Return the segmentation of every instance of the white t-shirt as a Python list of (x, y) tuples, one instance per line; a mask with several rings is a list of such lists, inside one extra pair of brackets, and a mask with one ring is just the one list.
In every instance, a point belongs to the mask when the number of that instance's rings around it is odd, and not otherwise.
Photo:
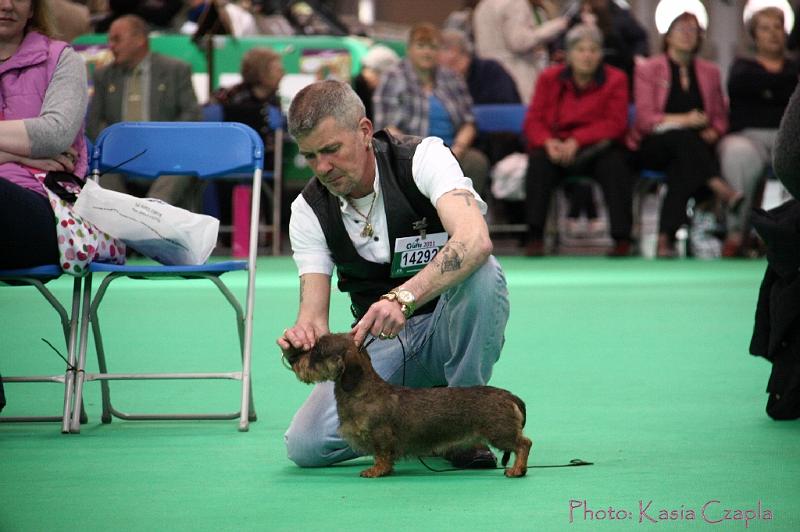
[[(441, 196), (455, 189), (464, 189), (472, 193), (478, 203), (482, 213), (486, 213), (487, 205), (474, 190), (471, 179), (465, 177), (457, 161), (439, 137), (426, 137), (416, 148), (412, 161), (412, 173), (414, 182), (422, 194), (429, 198), (434, 207)], [(332, 275), (334, 263), (318, 218), (301, 193), (293, 202), (289, 231), (294, 258), (299, 274), (316, 273)], [(391, 253), (384, 202), (379, 178), (374, 180), (374, 193), (352, 201), (360, 212), (366, 215), (374, 197), (375, 201), (370, 219), (374, 232), (372, 237), (361, 236), (365, 220), (345, 199), (339, 199), (345, 228), (359, 255), (369, 261), (377, 263), (390, 263)], [(379, 176), (376, 161), (376, 176)]]

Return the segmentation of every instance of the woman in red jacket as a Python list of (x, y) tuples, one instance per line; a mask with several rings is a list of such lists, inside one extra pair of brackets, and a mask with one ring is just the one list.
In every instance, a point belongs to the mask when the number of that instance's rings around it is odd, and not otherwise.
[(727, 107), (722, 92), (719, 69), (715, 64), (695, 57), (702, 43), (702, 30), (695, 15), (685, 11), (672, 22), (664, 37), (664, 53), (636, 65), (634, 84), (634, 99), (636, 110), (636, 119), (629, 138), (630, 148), (640, 150), (640, 159), (644, 167), (666, 171), (668, 188), (661, 209), (659, 226), (658, 257), (675, 257), (674, 240), (675, 231), (686, 221), (686, 204), (689, 198), (708, 187), (726, 206), (740, 205), (742, 196), (721, 179), (714, 147), (728, 127)]
[(632, 215), (632, 181), (622, 141), (627, 127), (628, 83), (626, 75), (619, 69), (602, 64), (602, 34), (595, 26), (577, 25), (567, 33), (565, 42), (567, 51), (566, 65), (553, 66), (543, 71), (537, 81), (533, 100), (526, 113), (524, 128), (529, 150), (529, 164), (526, 179), (528, 240), (524, 253), (529, 256), (544, 255), (543, 232), (551, 195), (559, 182), (570, 175), (589, 175), (600, 184), (609, 213), (612, 237), (616, 243), (608, 255), (623, 256), (630, 254)]

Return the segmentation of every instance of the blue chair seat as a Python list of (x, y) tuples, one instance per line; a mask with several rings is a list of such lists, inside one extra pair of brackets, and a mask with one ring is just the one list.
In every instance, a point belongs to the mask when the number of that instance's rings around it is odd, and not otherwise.
[(220, 275), (232, 271), (240, 271), (247, 270), (248, 265), (247, 261), (226, 261), (222, 262), (216, 262), (199, 265), (187, 265), (171, 266), (147, 264), (122, 265), (99, 263), (92, 263), (89, 270), (94, 273), (122, 273), (128, 275), (144, 274), (150, 276), (181, 276), (182, 274), (203, 273), (208, 273)]

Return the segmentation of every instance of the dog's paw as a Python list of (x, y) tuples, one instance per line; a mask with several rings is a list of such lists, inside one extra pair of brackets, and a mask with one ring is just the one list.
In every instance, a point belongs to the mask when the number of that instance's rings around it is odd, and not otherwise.
[(527, 467), (519, 467), (516, 466), (509, 468), (504, 471), (505, 476), (511, 478), (515, 478), (525, 476), (527, 471)]
[(392, 471), (392, 468), (385, 468), (374, 466), (360, 472), (360, 476), (366, 478), (376, 478), (389, 475)]

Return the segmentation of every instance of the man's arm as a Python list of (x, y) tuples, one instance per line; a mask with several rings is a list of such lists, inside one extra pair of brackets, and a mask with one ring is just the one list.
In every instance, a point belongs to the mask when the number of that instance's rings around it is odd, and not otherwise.
[(298, 316), (295, 324), (284, 332), (277, 342), (283, 351), (293, 347), (297, 349), (308, 350), (312, 348), (320, 336), (329, 332), (329, 326), (328, 322), (331, 290), (331, 276), (318, 273), (308, 273), (300, 276), (300, 299)]
[[(441, 196), (436, 205), (438, 215), (450, 237), (447, 243), (430, 263), (422, 270), (402, 284), (402, 288), (413, 293), (419, 306), (432, 300), (448, 289), (460, 283), (485, 262), (492, 251), (492, 244), (486, 224), (475, 197), (469, 190), (455, 189)], [(377, 336), (381, 333), (396, 335), (405, 325), (405, 318), (399, 304), (394, 301), (380, 300), (373, 304), (352, 331), (357, 345), (361, 345), (368, 333)]]

